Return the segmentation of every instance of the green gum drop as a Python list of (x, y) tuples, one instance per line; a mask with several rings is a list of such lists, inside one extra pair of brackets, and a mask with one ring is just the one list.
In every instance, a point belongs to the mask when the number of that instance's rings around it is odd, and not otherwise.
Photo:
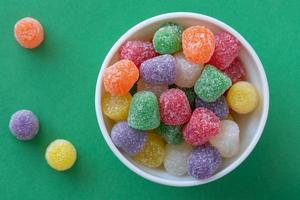
[(177, 126), (167, 125), (161, 122), (160, 126), (156, 129), (155, 128), (155, 132), (159, 135), (169, 144), (178, 144), (182, 143), (183, 139), (182, 133), (181, 130), (182, 129), (181, 126)]
[(128, 123), (130, 127), (140, 130), (149, 130), (157, 128), (160, 124), (160, 116), (157, 98), (154, 94), (154, 93), (147, 91), (140, 91), (142, 92), (137, 92), (133, 97), (131, 103), (128, 116)]
[(211, 65), (206, 65), (201, 75), (195, 84), (194, 89), (195, 92), (199, 98), (206, 102), (213, 102), (217, 99), (230, 87), (232, 83), (230, 79), (230, 78), (213, 66)]
[(179, 51), (182, 49), (182, 45), (181, 38), (183, 28), (180, 26), (176, 24), (172, 23), (167, 23), (156, 31), (153, 38), (153, 45), (156, 51), (161, 54), (171, 54)]

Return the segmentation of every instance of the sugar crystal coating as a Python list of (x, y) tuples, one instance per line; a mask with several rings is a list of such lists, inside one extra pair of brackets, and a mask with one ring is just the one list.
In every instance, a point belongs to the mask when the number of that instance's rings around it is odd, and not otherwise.
[(30, 17), (27, 17), (20, 19), (16, 24), (14, 28), (14, 34), (17, 41), (21, 46), (25, 48), (32, 49), (37, 47), (43, 42), (44, 38), (44, 31), (42, 26), (37, 20)]
[(175, 84), (180, 87), (189, 88), (193, 87), (195, 83), (199, 77), (201, 73), (203, 66), (204, 65), (194, 64), (193, 64), (186, 60), (183, 54), (181, 53), (179, 53), (175, 55), (174, 56), (176, 60), (176, 77)]
[(113, 143), (119, 148), (130, 155), (134, 155), (143, 149), (145, 143), (147, 138), (147, 133), (132, 128), (128, 126), (128, 124), (125, 120), (114, 125), (111, 131), (111, 138)]
[(147, 41), (138, 40), (134, 40), (132, 41), (128, 41), (123, 44), (120, 48), (120, 58), (130, 60), (135, 63), (135, 65), (139, 68), (142, 62), (144, 62), (144, 61), (154, 57), (157, 56), (157, 55), (151, 42)]
[(234, 121), (230, 120), (224, 120), (222, 121), (221, 122), (221, 128), (220, 133), (213, 137), (209, 139), (209, 141), (220, 153), (222, 157), (230, 158), (230, 157), (234, 156), (238, 153), (239, 149), (239, 133), (240, 131), (238, 125)]
[(128, 123), (130, 127), (141, 130), (151, 130), (157, 128), (160, 124), (160, 117), (158, 103), (156, 96), (151, 92), (147, 91), (140, 91), (142, 92), (137, 92), (133, 97), (131, 103), (128, 116)]
[(159, 99), (160, 113), (161, 118), (162, 122), (163, 122), (168, 125), (180, 125), (185, 123), (189, 121), (191, 114), (191, 109), (187, 98), (185, 94), (182, 90), (178, 89), (170, 89), (162, 93), (162, 94)]
[(194, 87), (195, 92), (199, 98), (206, 102), (213, 102), (217, 100), (231, 85), (231, 81), (229, 77), (228, 77), (220, 71), (213, 66), (209, 65), (206, 65), (201, 75), (197, 81)]
[(162, 93), (168, 89), (168, 85), (164, 84), (166, 85), (160, 84), (162, 85), (156, 85), (145, 83), (141, 78), (137, 83), (137, 91), (149, 91), (153, 92), (159, 99), (159, 97)]
[(209, 62), (209, 64), (216, 66), (218, 69), (222, 70), (227, 68), (238, 55), (240, 51), (241, 47), (241, 45), (239, 41), (234, 36), (229, 33), (225, 32), (221, 31), (223, 32), (219, 32), (215, 35), (215, 39), (216, 43), (214, 52)]
[(35, 114), (32, 112), (28, 110), (20, 110), (16, 112), (11, 116), (9, 124), (9, 128), (11, 132), (17, 139), (22, 140), (30, 140), (34, 138), (37, 134), (39, 130), (39, 121)]
[(187, 172), (187, 159), (190, 154), (192, 150), (192, 147), (189, 145), (185, 143), (184, 143), (177, 145), (167, 144), (166, 147), (166, 153), (164, 161), (164, 167), (167, 172), (173, 175), (178, 176), (182, 176), (186, 174)]
[(175, 58), (171, 55), (167, 54), (166, 55), (158, 56), (151, 59), (147, 60), (141, 64), (140, 71), (140, 75), (144, 82), (150, 84), (172, 84), (175, 82), (176, 76), (176, 62)]
[(185, 56), (190, 62), (198, 64), (203, 64), (208, 62), (213, 54), (215, 47), (215, 37), (213, 33), (210, 30), (203, 26), (191, 26), (183, 31), (182, 38), (182, 42), (183, 52)]
[(156, 51), (161, 54), (170, 54), (174, 53), (182, 49), (181, 41), (182, 27), (176, 24), (172, 23), (169, 23), (163, 26), (155, 32), (153, 39), (153, 44)]
[(226, 118), (229, 113), (229, 108), (227, 104), (226, 98), (223, 95), (216, 100), (217, 101), (211, 102), (206, 102), (202, 100), (198, 97), (196, 98), (195, 103), (196, 107), (201, 107), (206, 108), (214, 112), (216, 116), (222, 119)]
[(197, 179), (205, 179), (210, 177), (215, 174), (222, 162), (222, 159), (217, 149), (212, 146), (208, 144), (205, 144), (198, 147), (194, 148), (189, 157), (188, 158), (188, 174)]
[(240, 81), (236, 83), (229, 89), (227, 96), (227, 101), (230, 108), (236, 112), (240, 114), (246, 114), (254, 110), (257, 106), (259, 102), (259, 96), (257, 92), (255, 87), (250, 83), (245, 81)]
[(239, 58), (235, 58), (232, 63), (224, 70), (223, 69), (224, 74), (225, 74), (231, 79), (232, 83), (235, 83), (239, 81), (243, 80), (246, 75), (246, 71), (242, 63)]
[(161, 122), (159, 127), (156, 130), (155, 128), (155, 132), (161, 136), (168, 144), (179, 144), (183, 141), (182, 130), (181, 132), (182, 128), (183, 127), (179, 126), (167, 125), (162, 122)]
[(68, 169), (72, 167), (74, 164), (77, 158), (77, 153), (75, 148), (69, 141), (61, 139), (58, 139), (49, 144), (49, 145), (46, 150), (45, 156), (46, 160), (49, 165), (49, 166), (58, 171), (63, 171)]
[(165, 144), (162, 138), (156, 134), (154, 133), (149, 133), (148, 136), (148, 138), (145, 144), (143, 149), (140, 152), (133, 156), (133, 159), (138, 162), (148, 167), (152, 168), (156, 168), (160, 166), (163, 162), (165, 155)]
[(209, 140), (209, 138), (218, 134), (220, 130), (220, 121), (218, 117), (211, 111), (205, 108), (196, 108), (193, 112), (189, 122), (187, 123), (183, 129), (183, 134), (184, 138), (187, 143), (192, 145), (195, 146), (201, 145), (205, 143)]
[(122, 96), (111, 96), (110, 93), (106, 92), (102, 97), (102, 110), (105, 115), (109, 118), (115, 121), (117, 121), (126, 120), (127, 118), (130, 105), (131, 99), (132, 98), (130, 93), (128, 93)]
[(111, 66), (105, 69), (104, 68), (103, 77), (103, 81), (105, 89), (112, 95), (114, 96), (119, 95), (119, 96), (124, 95), (129, 92), (132, 87), (139, 77), (139, 71), (133, 62), (129, 60), (120, 60)]

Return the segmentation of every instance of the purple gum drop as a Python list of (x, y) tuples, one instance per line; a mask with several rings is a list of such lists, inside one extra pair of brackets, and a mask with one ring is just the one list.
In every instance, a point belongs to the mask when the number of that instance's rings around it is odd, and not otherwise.
[(192, 176), (197, 179), (205, 179), (211, 177), (217, 170), (221, 164), (222, 160), (221, 156), (217, 149), (212, 146), (209, 144), (206, 144), (199, 146), (194, 149), (188, 158), (188, 173)]
[(147, 134), (144, 132), (129, 127), (127, 121), (121, 121), (123, 122), (119, 122), (113, 126), (111, 133), (111, 138), (114, 144), (119, 148), (130, 155), (133, 155), (137, 153), (141, 150), (143, 149), (145, 143), (147, 138)]
[(9, 124), (9, 128), (11, 132), (17, 139), (22, 140), (29, 140), (33, 138), (38, 132), (39, 128), (39, 123), (38, 119), (33, 112), (32, 112), (28, 110), (19, 110), (12, 115)]
[(167, 84), (169, 85), (175, 83), (176, 75), (176, 62), (175, 58), (171, 55), (165, 54), (167, 55), (158, 56), (151, 59), (147, 60), (141, 64), (140, 71), (140, 75), (144, 82), (150, 84)]
[(206, 102), (202, 101), (198, 96), (195, 100), (195, 104), (196, 108), (201, 107), (207, 108), (208, 109), (215, 113), (216, 116), (220, 118), (220, 120), (224, 119), (229, 113), (229, 110), (226, 99), (223, 95), (216, 100), (217, 101), (211, 102)]

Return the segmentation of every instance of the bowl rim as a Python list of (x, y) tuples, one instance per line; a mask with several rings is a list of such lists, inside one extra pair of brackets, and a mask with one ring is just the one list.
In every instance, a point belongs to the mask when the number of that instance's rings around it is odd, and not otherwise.
[[(148, 180), (161, 184), (171, 186), (183, 187), (200, 185), (214, 181), (228, 174), (240, 165), (249, 155), (253, 150), (261, 136), (267, 120), (269, 108), (269, 88), (267, 78), (262, 64), (258, 56), (253, 48), (241, 34), (225, 23), (215, 18), (203, 14), (188, 12), (173, 12), (155, 16), (142, 21), (131, 28), (120, 37), (115, 43), (106, 55), (99, 72), (96, 85), (95, 98), (95, 105), (97, 120), (102, 134), (106, 142), (111, 150), (120, 161), (131, 170), (140, 176)], [(149, 174), (131, 163), (116, 147), (112, 142), (104, 122), (103, 116), (101, 113), (101, 98), (102, 74), (105, 66), (107, 66), (114, 55), (119, 48), (127, 39), (129, 37), (137, 31), (153, 23), (173, 18), (193, 18), (209, 22), (233, 34), (243, 45), (249, 52), (253, 58), (258, 70), (260, 78), (262, 81), (262, 95), (264, 99), (262, 107), (262, 113), (256, 133), (249, 145), (237, 159), (221, 171), (207, 179), (201, 180), (171, 180)]]

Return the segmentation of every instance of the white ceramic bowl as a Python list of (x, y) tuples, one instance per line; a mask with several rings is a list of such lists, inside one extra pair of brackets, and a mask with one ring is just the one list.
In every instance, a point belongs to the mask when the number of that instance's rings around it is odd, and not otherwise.
[[(106, 142), (115, 155), (119, 158), (119, 160), (135, 173), (151, 181), (162, 184), (173, 186), (192, 186), (204, 184), (220, 178), (232, 171), (251, 153), (258, 141), (263, 131), (267, 118), (269, 106), (269, 92), (267, 79), (261, 62), (254, 50), (250, 45), (239, 33), (229, 26), (218, 20), (201, 14), (181, 12), (175, 12), (156, 16), (146, 20), (138, 24), (125, 33), (112, 47), (103, 62), (98, 78), (96, 87), (95, 100), (97, 119), (103, 136)], [(119, 48), (125, 41), (137, 39), (149, 40), (153, 37), (154, 33), (160, 26), (167, 22), (174, 22), (186, 27), (194, 25), (202, 25), (207, 27), (215, 33), (220, 30), (226, 31), (232, 34), (241, 42), (242, 46), (240, 57), (246, 68), (247, 74), (247, 80), (254, 84), (257, 89), (260, 96), (260, 103), (256, 110), (250, 114), (236, 116), (235, 118), (240, 127), (240, 152), (234, 157), (229, 159), (225, 159), (222, 165), (216, 173), (208, 179), (202, 180), (197, 180), (189, 176), (179, 177), (173, 176), (169, 174), (162, 169), (150, 169), (135, 162), (129, 157), (118, 150), (112, 142), (109, 134), (112, 127), (112, 123), (108, 118), (104, 116), (101, 107), (101, 97), (104, 91), (102, 80), (103, 69), (118, 61), (118, 52)]]

